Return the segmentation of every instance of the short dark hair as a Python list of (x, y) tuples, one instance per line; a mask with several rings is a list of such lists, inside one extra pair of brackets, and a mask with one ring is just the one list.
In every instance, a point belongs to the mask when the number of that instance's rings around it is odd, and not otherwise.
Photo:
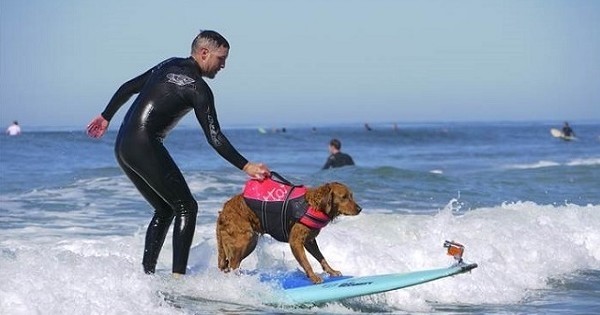
[(334, 139), (331, 140), (329, 144), (335, 148), (335, 149), (340, 150), (341, 148), (341, 144), (340, 140), (334, 138)]
[(194, 39), (191, 46), (191, 52), (193, 53), (199, 48), (203, 46), (212, 46), (212, 48), (224, 47), (229, 49), (230, 47), (228, 42), (222, 35), (215, 31), (209, 30), (202, 30)]

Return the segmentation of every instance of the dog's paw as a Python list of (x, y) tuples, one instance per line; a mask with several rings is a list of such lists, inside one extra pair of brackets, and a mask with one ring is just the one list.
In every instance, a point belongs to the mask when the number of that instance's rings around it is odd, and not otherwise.
[(310, 278), (314, 285), (315, 284), (319, 284), (323, 282), (323, 279), (319, 276), (315, 274), (311, 276), (310, 277)]
[(332, 270), (327, 271), (327, 273), (331, 276), (335, 277), (342, 276), (342, 273), (339, 271), (331, 269)]
[(227, 273), (229, 273), (231, 270), (232, 269), (228, 267), (230, 266), (219, 266), (219, 268), (222, 272)]
[(218, 268), (222, 271), (225, 272), (229, 272), (229, 262), (226, 260), (219, 260), (218, 264)]

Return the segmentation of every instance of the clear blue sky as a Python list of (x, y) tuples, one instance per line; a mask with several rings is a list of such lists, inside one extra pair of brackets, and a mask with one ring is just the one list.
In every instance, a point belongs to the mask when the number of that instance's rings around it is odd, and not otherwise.
[[(7, 126), (15, 118), (24, 126), (84, 126), (101, 111), (119, 85), (171, 56), (189, 56), (190, 43), (200, 29), (213, 29), (223, 34), (232, 46), (227, 65), (209, 84), (215, 93), (219, 119), (223, 127), (241, 125), (281, 126), (298, 124), (319, 125), (332, 123), (369, 122), (532, 120), (600, 120), (600, 1), (560, 0), (525, 1), (521, 0), (486, 1), (314, 0), (196, 1), (98, 0), (0, 0), (0, 122)], [(117, 128), (125, 111), (124, 106), (110, 126)], [(183, 123), (194, 124), (191, 114)]]

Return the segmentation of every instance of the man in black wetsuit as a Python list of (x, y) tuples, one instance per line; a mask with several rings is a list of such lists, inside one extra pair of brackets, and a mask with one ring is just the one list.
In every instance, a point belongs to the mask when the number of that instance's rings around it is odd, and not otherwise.
[(562, 127), (563, 136), (566, 137), (574, 137), (575, 135), (575, 134), (570, 126), (568, 122), (564, 122), (563, 129)]
[(134, 94), (139, 94), (128, 111), (120, 128), (115, 145), (115, 152), (118, 163), (129, 178), (155, 211), (147, 230), (143, 260), (144, 271), (150, 274), (154, 273), (160, 251), (171, 223), (175, 219), (173, 238), (173, 258), (172, 273), (177, 274), (185, 274), (190, 249), (195, 229), (198, 206), (181, 172), (162, 143), (168, 133), (184, 115), (193, 110), (209, 144), (226, 160), (252, 177), (260, 179), (270, 175), (268, 167), (259, 163), (251, 163), (236, 150), (221, 131), (216, 114), (213, 93), (202, 77), (214, 78), (218, 71), (224, 68), (230, 46), (226, 39), (216, 32), (207, 30), (200, 33), (192, 43), (191, 56), (187, 58), (170, 58), (160, 63), (144, 73), (123, 84), (115, 93), (102, 113), (90, 122), (87, 128), (88, 135), (95, 138), (101, 137), (106, 131), (110, 121), (121, 106)]
[(332, 139), (329, 144), (329, 150), (330, 154), (325, 164), (322, 168), (323, 169), (333, 168), (351, 165), (354, 165), (354, 162), (350, 155), (347, 154), (340, 151), (341, 147), (341, 142), (337, 139)]

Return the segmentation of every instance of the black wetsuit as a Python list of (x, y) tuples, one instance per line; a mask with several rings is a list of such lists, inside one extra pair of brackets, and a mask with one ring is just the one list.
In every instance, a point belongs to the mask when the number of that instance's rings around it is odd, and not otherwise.
[(214, 105), (214, 98), (211, 90), (202, 77), (201, 71), (195, 60), (190, 58), (173, 58), (166, 60), (139, 76), (123, 84), (116, 92), (101, 115), (109, 121), (123, 104), (134, 94), (140, 93), (125, 116), (116, 140), (115, 152), (118, 163), (139, 191), (155, 210), (154, 215), (147, 230), (143, 260), (144, 272), (154, 273), (160, 251), (171, 223), (175, 217), (173, 237), (173, 259), (172, 272), (177, 273), (185, 273), (190, 249), (195, 229), (198, 206), (181, 172), (162, 143), (165, 136), (185, 114), (193, 110), (210, 145), (224, 158), (241, 170), (248, 161), (234, 148), (220, 130)]
[(339, 167), (351, 165), (354, 165), (354, 162), (350, 155), (340, 152), (336, 152), (338, 153), (332, 154), (330, 155), (322, 169), (334, 168)]

